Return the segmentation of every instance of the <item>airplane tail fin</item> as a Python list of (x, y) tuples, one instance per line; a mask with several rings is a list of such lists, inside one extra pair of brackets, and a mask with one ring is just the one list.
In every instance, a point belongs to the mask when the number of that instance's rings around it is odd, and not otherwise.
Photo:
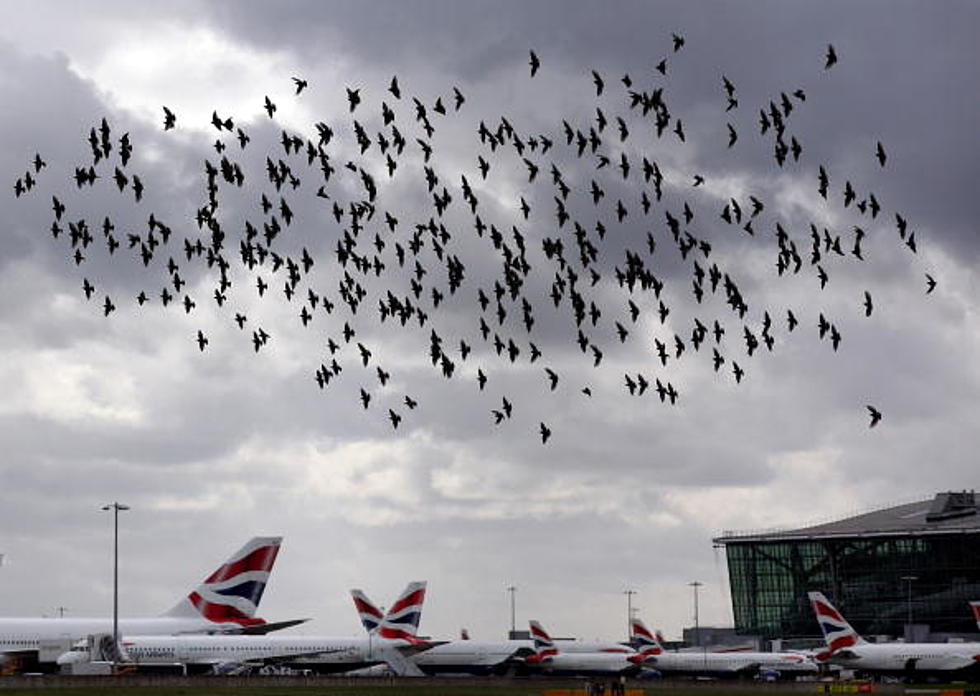
[(818, 660), (825, 660), (841, 649), (865, 643), (863, 639), (821, 592), (809, 592), (808, 596), (813, 610), (824, 637), (827, 648), (826, 651), (817, 655)]
[(662, 654), (663, 648), (659, 636), (650, 631), (641, 618), (632, 618), (630, 624), (631, 628), (630, 633), (630, 642), (640, 655), (648, 656)]
[(377, 635), (384, 639), (401, 640), (415, 642), (425, 596), (427, 584), (424, 580), (420, 582), (410, 582), (385, 615), (377, 631)]
[(534, 646), (534, 654), (525, 659), (527, 662), (536, 663), (542, 662), (558, 654), (558, 649), (548, 633), (539, 622), (535, 620), (529, 621), (530, 633)]
[(359, 589), (352, 589), (351, 594), (355, 607), (359, 615), (362, 624), (369, 635), (376, 633), (384, 618), (384, 616), (380, 609), (371, 602), (363, 591)]
[(971, 601), (969, 602), (973, 615), (977, 622), (978, 628), (980, 628), (980, 601)]
[(265, 620), (255, 616), (259, 604), (281, 545), (282, 537), (254, 537), (213, 572), (185, 597), (163, 615), (169, 617), (200, 618), (217, 623), (226, 623), (244, 626), (264, 624)]

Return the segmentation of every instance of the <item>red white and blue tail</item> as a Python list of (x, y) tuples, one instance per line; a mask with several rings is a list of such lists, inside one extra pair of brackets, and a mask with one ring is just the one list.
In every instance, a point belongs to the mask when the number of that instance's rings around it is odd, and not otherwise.
[(539, 622), (532, 619), (529, 623), (530, 633), (534, 646), (534, 654), (526, 658), (526, 662), (533, 663), (538, 663), (546, 661), (554, 656), (558, 655), (558, 650), (554, 642), (546, 631)]
[(377, 631), (377, 635), (383, 638), (391, 640), (404, 640), (411, 643), (419, 642), (416, 636), (421, 617), (427, 584), (425, 581), (409, 583), (402, 593), (385, 615)]
[(259, 604), (281, 545), (282, 537), (254, 537), (208, 577), (194, 590), (163, 615), (170, 617), (200, 618), (217, 623), (251, 626), (264, 624), (265, 620), (255, 616)]
[(384, 615), (378, 607), (373, 604), (362, 590), (358, 589), (352, 589), (351, 594), (353, 601), (361, 622), (368, 634), (375, 634), (383, 621)]
[(663, 652), (663, 648), (659, 636), (650, 631), (642, 620), (638, 618), (632, 618), (630, 624), (631, 628), (630, 633), (630, 643), (641, 655), (646, 656), (658, 655)]
[(974, 617), (977, 623), (978, 629), (980, 629), (980, 601), (970, 601), (969, 604)]
[(815, 656), (820, 660), (825, 660), (841, 650), (856, 645), (865, 644), (864, 640), (821, 592), (809, 592), (808, 595), (811, 605), (821, 629), (827, 646), (828, 650)]

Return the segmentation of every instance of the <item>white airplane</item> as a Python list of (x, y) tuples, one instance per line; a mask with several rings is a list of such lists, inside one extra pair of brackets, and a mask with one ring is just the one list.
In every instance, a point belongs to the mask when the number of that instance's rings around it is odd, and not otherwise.
[(678, 673), (701, 674), (712, 676), (738, 676), (758, 671), (776, 677), (792, 678), (819, 673), (819, 666), (804, 652), (768, 652), (752, 651), (708, 652), (701, 651), (669, 652), (663, 649), (659, 632), (652, 634), (641, 619), (634, 617), (631, 621), (631, 643), (640, 652), (653, 658), (652, 663), (655, 668), (665, 673)]
[[(301, 623), (307, 619), (270, 624), (255, 615), (280, 547), (282, 537), (255, 537), (248, 542), (171, 609), (157, 617), (139, 618), (119, 618), (119, 634), (171, 634), (201, 632), (265, 633)], [(26, 666), (38, 662), (51, 662), (72, 643), (92, 634), (112, 634), (112, 620), (110, 616), (87, 618), (0, 618), (0, 662), (16, 661)]]
[[(760, 669), (759, 653), (690, 651), (682, 652), (665, 651), (657, 636), (652, 633), (641, 619), (633, 618), (630, 623), (631, 629), (630, 641), (642, 657), (643, 664), (653, 668), (667, 676), (674, 675), (708, 676), (724, 678), (732, 678), (755, 674)], [(771, 657), (774, 653), (768, 653), (766, 657)]]
[(978, 629), (980, 629), (980, 601), (970, 601), (969, 604), (971, 608), (973, 615), (977, 622)]
[[(375, 635), (364, 637), (192, 634), (169, 636), (147, 635), (124, 635), (119, 646), (120, 661), (138, 668), (180, 665), (186, 672), (226, 672), (244, 668), (270, 665), (325, 674), (350, 671), (387, 662), (397, 674), (420, 674), (404, 657), (430, 648), (434, 644), (415, 639), (412, 622), (402, 623), (406, 618), (417, 612), (425, 592), (425, 582), (410, 584), (380, 624)], [(67, 666), (90, 661), (94, 653), (87, 641), (82, 641), (57, 659), (59, 665)]]
[(537, 671), (552, 675), (611, 676), (621, 675), (632, 676), (643, 672), (644, 655), (630, 649), (626, 652), (590, 652), (562, 653), (555, 642), (537, 620), (529, 621), (531, 637), (534, 643), (534, 654), (524, 658), (524, 662)]
[(920, 676), (925, 673), (941, 673), (948, 677), (950, 673), (980, 666), (980, 643), (888, 643), (874, 644), (866, 642), (821, 592), (809, 592), (808, 596), (824, 637), (827, 650), (817, 655), (818, 659), (832, 662), (848, 669), (874, 673), (909, 675), (913, 673)]
[[(484, 675), (505, 673), (512, 667), (524, 664), (520, 659), (534, 654), (534, 644), (532, 640), (518, 640), (493, 641), (473, 640), (469, 638), (447, 642), (412, 656), (411, 660), (426, 675), (465, 674)], [(378, 627), (382, 612), (370, 600), (362, 590), (356, 589), (350, 591), (355, 607), (366, 631), (370, 634)], [(633, 649), (617, 643), (570, 641), (558, 641), (562, 651), (572, 653), (613, 653), (632, 654)], [(420, 621), (422, 604), (420, 600), (417, 612), (410, 616), (416, 630)]]

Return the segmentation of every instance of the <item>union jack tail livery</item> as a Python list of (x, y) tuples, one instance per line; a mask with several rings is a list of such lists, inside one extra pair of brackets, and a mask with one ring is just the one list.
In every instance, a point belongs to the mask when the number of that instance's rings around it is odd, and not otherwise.
[(427, 583), (425, 581), (409, 583), (405, 589), (388, 611), (377, 630), (377, 635), (382, 638), (394, 640), (404, 640), (410, 643), (420, 642), (416, 635), (420, 621)]
[(356, 609), (359, 615), (361, 622), (368, 634), (375, 634), (384, 619), (383, 612), (371, 602), (363, 591), (359, 589), (351, 589), (351, 595)]
[(265, 619), (254, 617), (280, 548), (282, 537), (254, 537), (202, 582), (198, 587), (163, 615), (168, 617), (189, 618), (203, 618), (211, 622), (250, 626), (265, 624)]
[(664, 651), (660, 640), (659, 633), (655, 635), (650, 631), (642, 620), (638, 618), (631, 618), (630, 642), (640, 655), (644, 656), (659, 655)]
[(530, 634), (534, 644), (534, 654), (526, 658), (526, 662), (532, 663), (539, 663), (544, 662), (558, 655), (558, 650), (554, 642), (546, 631), (539, 622), (535, 620), (529, 621)]
[(978, 628), (980, 628), (980, 601), (973, 601), (969, 602), (973, 615), (977, 622)]
[(833, 606), (821, 592), (809, 592), (808, 596), (812, 607), (825, 639), (827, 650), (815, 656), (820, 660), (825, 660), (841, 650), (857, 645), (865, 644), (866, 642)]

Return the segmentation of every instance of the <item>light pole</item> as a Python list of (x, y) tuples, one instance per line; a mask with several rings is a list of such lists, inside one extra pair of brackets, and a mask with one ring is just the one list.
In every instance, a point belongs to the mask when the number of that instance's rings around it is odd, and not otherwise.
[(633, 616), (632, 601), (632, 596), (638, 593), (632, 589), (631, 589), (627, 589), (622, 592), (627, 598), (627, 625), (628, 631), (627, 636), (629, 641), (632, 637), (632, 620)]
[(513, 639), (516, 631), (516, 595), (517, 587), (513, 585), (507, 587), (507, 590), (510, 594), (510, 601), (511, 623), (510, 638)]
[(115, 674), (116, 664), (116, 656), (118, 652), (119, 637), (118, 626), (118, 516), (120, 511), (130, 510), (129, 506), (116, 502), (102, 506), (103, 511), (113, 510), (114, 528), (113, 571), (113, 653), (111, 663), (112, 674)]
[(906, 576), (901, 576), (900, 579), (907, 582), (907, 615), (906, 638), (906, 642), (912, 642), (912, 624), (913, 620), (912, 597), (912, 582), (918, 580), (917, 576), (908, 575)]
[(693, 581), (688, 584), (693, 588), (694, 604), (695, 639), (696, 644), (700, 646), (699, 619), (699, 613), (698, 594), (699, 588), (704, 584), (699, 581)]

